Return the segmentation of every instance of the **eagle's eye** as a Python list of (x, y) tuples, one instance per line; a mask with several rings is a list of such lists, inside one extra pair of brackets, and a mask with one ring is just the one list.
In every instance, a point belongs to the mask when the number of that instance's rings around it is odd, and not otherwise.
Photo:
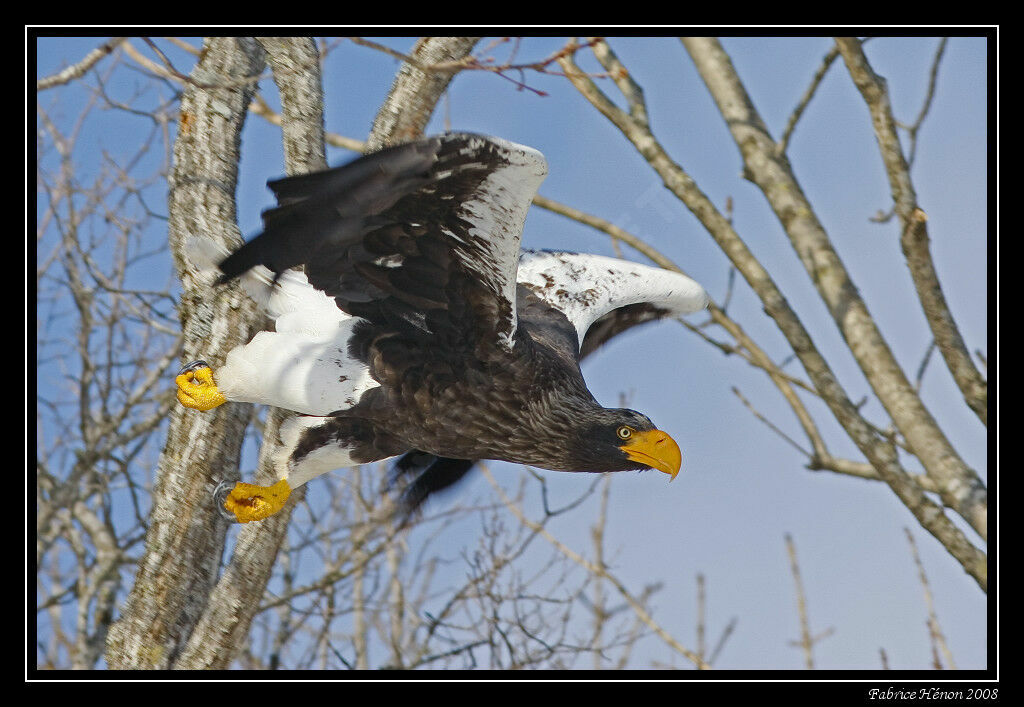
[(617, 429), (617, 435), (620, 439), (624, 440), (628, 440), (632, 435), (634, 430), (631, 427), (623, 425)]

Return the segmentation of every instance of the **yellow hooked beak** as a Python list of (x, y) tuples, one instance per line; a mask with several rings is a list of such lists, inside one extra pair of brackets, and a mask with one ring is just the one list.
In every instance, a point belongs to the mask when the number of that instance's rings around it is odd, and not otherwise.
[(681, 451), (676, 442), (666, 433), (660, 430), (655, 430), (633, 432), (629, 440), (619, 447), (630, 460), (658, 470), (670, 475), (673, 481), (681, 468)]

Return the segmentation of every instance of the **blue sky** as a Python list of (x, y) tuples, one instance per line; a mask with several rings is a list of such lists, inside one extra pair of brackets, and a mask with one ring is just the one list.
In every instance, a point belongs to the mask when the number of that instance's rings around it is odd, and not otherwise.
[[(922, 592), (902, 528), (912, 528), (932, 587), (937, 614), (959, 668), (987, 666), (987, 597), (882, 484), (806, 470), (803, 457), (750, 413), (731, 390), (734, 385), (757, 409), (798, 442), (805, 442), (792, 413), (767, 378), (735, 356), (726, 356), (672, 321), (626, 334), (590, 358), (583, 370), (596, 399), (613, 406), (622, 394), (681, 444), (684, 470), (670, 487), (662, 474), (622, 474), (613, 478), (607, 537), (613, 572), (634, 590), (656, 580), (665, 585), (654, 601), (656, 618), (673, 634), (693, 646), (697, 573), (707, 576), (709, 643), (734, 616), (739, 620), (716, 668), (801, 668), (802, 654), (786, 642), (798, 637), (796, 605), (784, 540), (788, 532), (796, 542), (813, 630), (836, 630), (814, 649), (818, 668), (879, 668), (879, 649), (884, 647), (893, 668), (927, 668), (931, 660)], [(627, 228), (677, 263), (721, 304), (729, 279), (729, 263), (696, 219), (667, 192), (636, 150), (560, 76), (525, 73), (522, 80), (544, 97), (487, 72), (464, 72), (455, 79), (427, 132), (455, 129), (492, 134), (539, 149), (549, 161), (549, 175), (539, 193)], [(865, 106), (840, 60), (831, 67), (793, 136), (788, 156), (798, 179), (904, 370), (913, 377), (931, 339), (900, 250), (898, 224), (873, 224), (868, 218), (891, 205), (888, 186)], [(735, 229), (770, 272), (855, 402), (871, 392), (762, 195), (742, 177), (739, 151), (678, 39), (633, 37), (608, 40), (646, 94), (652, 128), (665, 147), (721, 210), (731, 197)], [(920, 133), (913, 173), (919, 201), (928, 214), (933, 255), (946, 296), (969, 349), (988, 353), (988, 46), (985, 39), (951, 38), (940, 69), (934, 104)], [(723, 38), (723, 43), (768, 127), (776, 139), (830, 46), (828, 38)], [(331, 51), (324, 68), (326, 130), (363, 140), (398, 68), (394, 58), (343, 41)], [(877, 73), (887, 78), (896, 118), (912, 123), (924, 97), (937, 38), (875, 38), (864, 47)], [(239, 225), (247, 238), (258, 232), (260, 211), (272, 203), (265, 182), (284, 173), (279, 129), (254, 115), (246, 123), (238, 198)], [(924, 376), (923, 399), (969, 465), (988, 477), (987, 430), (967, 408), (937, 354)], [(527, 219), (523, 246), (615, 254), (606, 236), (536, 208)], [(80, 163), (107, 152), (125, 156), (153, 126), (143, 119), (91, 120), (78, 148)], [(788, 346), (747, 286), (738, 277), (729, 312), (777, 362), (789, 356)], [(47, 76), (99, 44), (99, 38), (38, 39), (37, 76)], [(549, 526), (561, 541), (585, 551), (597, 500)], [(821, 403), (804, 397), (835, 455), (862, 460)], [(573, 498), (590, 479), (544, 471), (555, 504)], [(563, 38), (529, 38), (521, 43), (515, 61), (536, 61), (563, 46)], [(125, 97), (148, 80), (123, 69), (108, 89)], [(668, 650), (655, 639), (645, 639), (635, 662), (670, 661)], [(61, 120), (70, 121), (85, 92), (64, 91)], [(478, 478), (461, 487), (459, 494), (487, 494), (486, 482)], [(884, 412), (873, 400), (863, 408), (869, 419), (885, 426)], [(161, 43), (184, 73), (192, 67), (187, 55)], [(512, 480), (522, 472), (513, 466), (491, 464), (497, 476)], [(480, 528), (468, 525), (456, 541), (471, 547)], [(329, 163), (348, 161), (353, 153), (329, 147)], [(410, 49), (412, 38), (377, 40), (402, 51)], [(152, 270), (163, 281), (170, 271), (169, 257)], [(509, 57), (507, 43), (492, 52), (499, 63)], [(277, 98), (269, 78), (263, 93), (273, 106)], [(803, 378), (797, 362), (785, 370)], [(40, 371), (40, 388), (53, 383)], [(54, 90), (38, 99), (49, 106)]]

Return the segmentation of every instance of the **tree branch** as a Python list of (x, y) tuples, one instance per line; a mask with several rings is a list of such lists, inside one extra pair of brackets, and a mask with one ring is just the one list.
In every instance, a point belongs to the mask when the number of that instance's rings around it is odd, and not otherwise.
[(455, 75), (451, 72), (425, 70), (426, 66), (455, 61), (466, 57), (479, 40), (479, 37), (427, 37), (418, 41), (411, 54), (417, 65), (406, 61), (400, 68), (388, 97), (377, 113), (366, 148), (366, 152), (373, 152), (385, 146), (411, 141), (421, 136), (432, 114), (437, 102)]
[(112, 52), (125, 41), (128, 37), (113, 37), (95, 49), (91, 51), (80, 61), (50, 76), (37, 80), (36, 88), (37, 92), (65, 84), (84, 75), (88, 71), (100, 60)]
[[(940, 351), (967, 404), (987, 426), (987, 383), (974, 365), (944, 296), (930, 252), (926, 215), (917, 202), (908, 164), (899, 141), (884, 79), (873, 72), (857, 38), (840, 37), (835, 40), (853, 80), (869, 109), (897, 213), (902, 223), (901, 246), (925, 316)], [(945, 455), (946, 449), (939, 446), (938, 452)]]

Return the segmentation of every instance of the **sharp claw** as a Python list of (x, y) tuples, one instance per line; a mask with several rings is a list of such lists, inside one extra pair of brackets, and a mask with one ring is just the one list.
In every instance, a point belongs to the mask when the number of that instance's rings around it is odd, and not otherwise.
[(187, 364), (179, 371), (178, 376), (183, 375), (198, 368), (209, 367), (207, 363), (203, 360), (197, 360)]
[(224, 481), (217, 485), (213, 492), (214, 503), (221, 516), (233, 523), (238, 523), (240, 522), (235, 514), (227, 509), (225, 505), (227, 498), (235, 484), (232, 482)]

